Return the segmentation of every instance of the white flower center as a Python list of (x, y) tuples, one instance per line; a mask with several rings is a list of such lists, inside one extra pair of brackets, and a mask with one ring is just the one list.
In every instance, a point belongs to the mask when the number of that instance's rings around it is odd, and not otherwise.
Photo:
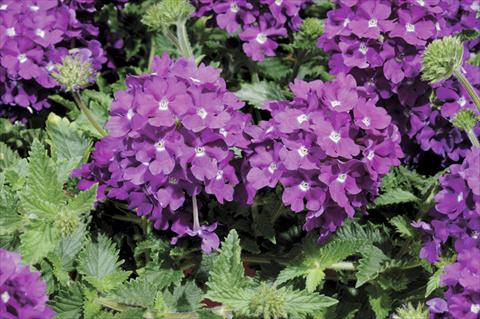
[(471, 312), (477, 314), (480, 312), (480, 304), (472, 304), (470, 308)]
[(358, 50), (364, 55), (367, 53), (368, 49), (368, 48), (365, 43), (361, 43)]
[(40, 8), (40, 7), (36, 5), (33, 5), (28, 8), (33, 12), (37, 12)]
[(304, 156), (308, 155), (309, 151), (306, 147), (302, 145), (297, 151), (300, 157), (306, 157)]
[(345, 27), (352, 21), (348, 18), (345, 18), (344, 22), (343, 23), (343, 27)]
[(133, 118), (134, 114), (133, 110), (131, 109), (129, 109), (127, 113), (127, 119), (130, 120)]
[(370, 118), (366, 116), (362, 119), (362, 123), (366, 126), (368, 126), (366, 127), (370, 126), (371, 122)]
[(298, 123), (301, 124), (306, 121), (308, 120), (308, 115), (304, 114), (302, 114), (298, 116), (297, 119)]
[(411, 24), (412, 23), (407, 23), (405, 26), (407, 32), (415, 32), (415, 25)]
[(304, 192), (308, 191), (310, 188), (310, 186), (308, 182), (304, 181), (302, 181), (299, 185), (300, 190)]
[(3, 4), (1, 5), (0, 6), (0, 10), (3, 10), (1, 11), (6, 10), (7, 10), (8, 6), (7, 4)]
[(150, 164), (150, 162), (142, 162), (142, 165), (147, 166), (151, 165)]
[(17, 57), (17, 60), (22, 64), (26, 62), (27, 61), (27, 57), (26, 55), (22, 53), (23, 54), (19, 54)]
[(460, 192), (457, 196), (457, 202), (461, 202), (463, 199), (463, 192)]
[(207, 117), (208, 113), (204, 108), (200, 108), (197, 110), (197, 114), (201, 119), (205, 119)]
[(201, 81), (198, 79), (191, 77), (190, 78), (191, 80), (196, 83), (200, 83)]
[(223, 174), (224, 174), (223, 170), (218, 170), (216, 174), (216, 180), (219, 180), (223, 178)]
[(158, 105), (158, 109), (161, 111), (165, 111), (168, 110), (169, 101), (165, 98), (163, 98), (159, 101)]
[(270, 127), (265, 131), (267, 134), (273, 131), (274, 129), (272, 125), (271, 127)]
[(3, 303), (5, 303), (5, 304), (9, 301), (10, 297), (9, 293), (6, 291), (4, 292), (0, 295), (0, 297)]
[(476, 240), (477, 239), (479, 238), (480, 233), (477, 231), (472, 231), (472, 233), (471, 237)]
[(336, 180), (341, 183), (344, 183), (347, 177), (347, 175), (345, 174), (342, 174), (338, 175), (338, 176)]
[(159, 140), (155, 145), (156, 150), (160, 152), (164, 151), (165, 149), (165, 142), (162, 138), (162, 140)]
[(470, 7), (473, 11), (477, 11), (480, 10), (480, 3), (478, 1), (474, 1), (471, 5)]
[(268, 170), (272, 175), (277, 169), (277, 164), (273, 162), (268, 166)]
[(436, 30), (438, 31), (442, 30), (441, 29), (439, 22), (436, 22), (435, 25)]
[(280, 6), (282, 4), (283, 0), (275, 0), (275, 4), (278, 6)]
[(338, 143), (340, 141), (341, 137), (339, 133), (335, 131), (332, 131), (330, 135), (329, 134), (330, 141), (331, 139), (334, 143)]
[(378, 24), (378, 20), (375, 18), (371, 18), (368, 22), (368, 27), (370, 28), (377, 27)]
[(178, 179), (174, 177), (170, 177), (169, 179), (169, 183), (174, 185), (177, 184), (178, 184)]
[(263, 33), (258, 33), (256, 37), (256, 41), (260, 44), (264, 44), (267, 40), (267, 36)]
[(367, 158), (368, 160), (372, 160), (375, 154), (373, 150), (370, 150), (368, 154), (367, 153)]
[(227, 130), (223, 129), (225, 128), (221, 128), (220, 127), (219, 132), (222, 136), (227, 137), (228, 133)]
[(50, 60), (47, 65), (45, 67), (49, 73), (50, 72), (53, 71), (55, 68), (55, 66)]
[(336, 108), (336, 107), (341, 105), (341, 102), (337, 100), (332, 100), (334, 101), (330, 101), (330, 104), (332, 108)]
[(239, 11), (239, 7), (238, 7), (237, 3), (233, 2), (234, 3), (231, 3), (230, 7), (230, 11), (234, 13), (237, 13)]
[(425, 5), (425, 1), (423, 0), (417, 0), (417, 2), (420, 6), (424, 6)]
[(16, 35), (16, 32), (14, 27), (9, 27), (11, 28), (7, 28), (5, 31), (5, 34), (10, 37), (12, 37)]
[(45, 37), (45, 31), (41, 29), (36, 28), (38, 29), (35, 30), (35, 34), (40, 37), (43, 38)]
[(458, 99), (457, 103), (462, 107), (465, 106), (466, 102), (466, 100), (464, 96), (462, 96)]
[(201, 157), (205, 155), (205, 148), (203, 147), (196, 147), (195, 149), (196, 157)]

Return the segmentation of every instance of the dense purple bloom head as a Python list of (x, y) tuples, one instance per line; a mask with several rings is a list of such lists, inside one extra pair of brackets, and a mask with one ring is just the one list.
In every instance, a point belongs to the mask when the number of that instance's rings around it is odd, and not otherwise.
[(78, 187), (89, 188), (93, 182), (99, 182), (99, 198), (107, 197), (127, 201), (131, 209), (136, 209), (138, 214), (148, 216), (158, 230), (171, 227), (180, 236), (196, 234), (202, 238), (205, 250), (211, 250), (215, 243), (214, 228), (196, 229), (187, 227), (189, 222), (180, 208), (194, 196), (202, 192), (213, 195), (219, 203), (233, 200), (235, 187), (239, 182), (233, 162), (234, 158), (233, 147), (242, 148), (249, 144), (244, 131), (246, 126), (250, 124), (250, 117), (238, 111), (243, 105), (233, 93), (229, 92), (217, 69), (204, 65), (196, 66), (193, 61), (184, 59), (172, 61), (166, 54), (162, 58), (156, 57), (153, 64), (153, 74), (127, 78), (127, 90), (117, 92), (110, 113), (110, 117), (106, 125), (110, 135), (98, 142), (92, 156), (92, 162), (73, 173), (83, 178)]
[(302, 20), (299, 15), (299, 11), (308, 4), (311, 0), (263, 0), (259, 1), (243, 0), (221, 0), (217, 1), (209, 0), (197, 0), (193, 2), (197, 8), (196, 15), (201, 16), (214, 13), (216, 24), (221, 28), (230, 33), (238, 32), (241, 40), (244, 41), (243, 45), (243, 49), (247, 56), (256, 61), (261, 61), (267, 56), (274, 56), (278, 44), (274, 39), (287, 35), (287, 27), (293, 30), (297, 30), (301, 24)]
[(0, 103), (11, 106), (16, 105), (27, 109), (31, 112), (50, 106), (43, 91), (58, 86), (55, 80), (50, 76), (55, 64), (60, 63), (63, 56), (67, 55), (72, 42), (78, 42), (79, 49), (84, 55), (88, 55), (94, 69), (98, 70), (106, 60), (103, 50), (99, 42), (92, 39), (98, 34), (98, 30), (90, 24), (85, 24), (77, 19), (75, 9), (81, 9), (72, 2), (68, 3), (54, 0), (44, 0), (12, 1), (0, 0), (0, 75)]
[(46, 284), (41, 280), (39, 272), (31, 272), (28, 266), (22, 265), (20, 256), (16, 253), (5, 250), (0, 247), (0, 317), (4, 319), (46, 319), (53, 318), (55, 314), (46, 304), (48, 297), (46, 294)]
[[(332, 73), (349, 73), (354, 75), (359, 84), (367, 85), (381, 97), (380, 104), (386, 106), (405, 137), (402, 143), (409, 149), (410, 140), (416, 142), (423, 151), (431, 151), (443, 158), (445, 163), (459, 160), (464, 157), (470, 144), (465, 133), (453, 127), (450, 121), (460, 107), (467, 107), (471, 102), (468, 96), (456, 81), (449, 80), (435, 85), (436, 99), (429, 100), (430, 87), (420, 80), (421, 60), (426, 44), (438, 38), (457, 33), (464, 28), (477, 29), (480, 21), (475, 17), (476, 7), (459, 1), (438, 0), (428, 1), (392, 1), (377, 0), (373, 1), (336, 1), (336, 8), (328, 12), (323, 36), (318, 40), (318, 46), (331, 55), (329, 65)], [(474, 84), (478, 86), (479, 68), (465, 64), (463, 70)], [(464, 60), (468, 59), (469, 44), (467, 42)], [(407, 156), (408, 160), (415, 160), (414, 156)]]
[(316, 228), (320, 229), (320, 238), (324, 238), (342, 224), (345, 217), (352, 217), (357, 209), (364, 209), (368, 198), (377, 194), (380, 177), (388, 171), (390, 167), (399, 164), (399, 158), (403, 155), (399, 147), (400, 138), (397, 127), (391, 124), (391, 119), (383, 109), (375, 105), (377, 97), (369, 93), (363, 87), (358, 87), (353, 77), (340, 74), (335, 81), (324, 83), (320, 81), (306, 82), (297, 80), (290, 85), (294, 95), (293, 101), (270, 101), (265, 104), (265, 108), (271, 112), (272, 118), (268, 121), (261, 122), (258, 127), (248, 132), (253, 142), (247, 161), (245, 179), (246, 186), (253, 192), (267, 186), (273, 188), (279, 183), (284, 187), (282, 202), (296, 212), (308, 211), (304, 228), (309, 231)]

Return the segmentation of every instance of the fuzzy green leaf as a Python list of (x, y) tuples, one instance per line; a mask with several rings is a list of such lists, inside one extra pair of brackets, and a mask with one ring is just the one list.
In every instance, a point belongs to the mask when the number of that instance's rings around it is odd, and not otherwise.
[(46, 129), (48, 136), (48, 141), (51, 147), (52, 159), (56, 162), (57, 170), (62, 180), (66, 180), (70, 174), (71, 170), (79, 166), (82, 161), (88, 156), (89, 143), (87, 139), (80, 134), (66, 118), (62, 118), (53, 113), (50, 113), (46, 123)]
[(406, 238), (410, 238), (414, 236), (414, 231), (412, 227), (411, 228), (410, 223), (407, 217), (400, 215), (393, 217), (389, 222), (396, 228), (396, 232), (400, 234), (401, 237)]
[(285, 304), (284, 308), (286, 312), (290, 315), (289, 318), (303, 318), (305, 315), (310, 314), (323, 309), (324, 308), (329, 307), (338, 303), (336, 299), (326, 296), (299, 290), (295, 290), (288, 288), (285, 294)]
[(20, 236), (21, 241), (20, 250), (24, 261), (31, 264), (34, 264), (38, 262), (49, 253), (54, 250), (59, 240), (60, 236), (55, 227), (51, 223), (39, 222), (34, 224), (36, 226), (29, 225)]
[(123, 262), (123, 260), (119, 260), (119, 251), (107, 236), (101, 235), (98, 238), (96, 243), (92, 242), (87, 243), (84, 249), (80, 253), (78, 260), (78, 270), (81, 274), (85, 275), (87, 280), (98, 289), (104, 291), (110, 290), (119, 285), (128, 278), (130, 272), (123, 271), (119, 269), (120, 266)]
[(419, 198), (410, 192), (400, 189), (393, 189), (376, 198), (375, 202), (375, 206), (384, 206), (405, 203), (409, 203), (413, 202), (414, 203), (419, 201)]
[(360, 287), (367, 282), (372, 280), (377, 277), (381, 270), (381, 266), (385, 261), (389, 259), (380, 249), (372, 245), (371, 245), (361, 250), (362, 258), (360, 259), (356, 274), (357, 281), (355, 287), (356, 288)]
[(189, 281), (184, 285), (179, 285), (174, 288), (173, 292), (168, 291), (164, 292), (163, 297), (165, 303), (169, 309), (178, 312), (186, 312), (195, 311), (201, 307), (200, 301), (201, 302), (203, 298), (203, 293), (201, 289), (196, 286), (193, 282)]
[(0, 172), (1, 172), (12, 165), (20, 159), (19, 155), (4, 143), (0, 141)]
[(97, 184), (89, 189), (81, 192), (73, 198), (68, 201), (66, 209), (72, 214), (78, 215), (90, 212), (93, 208), (94, 204), (96, 200)]
[(53, 299), (50, 303), (53, 309), (56, 313), (56, 319), (79, 319), (82, 313), (83, 297), (81, 289), (77, 283), (67, 288), (60, 290), (58, 294)]
[(251, 104), (257, 108), (263, 108), (264, 101), (271, 100), (279, 100), (285, 98), (285, 96), (280, 88), (276, 83), (263, 81), (261, 82), (249, 83), (245, 83), (241, 85), (241, 89), (235, 93), (240, 99), (247, 102)]

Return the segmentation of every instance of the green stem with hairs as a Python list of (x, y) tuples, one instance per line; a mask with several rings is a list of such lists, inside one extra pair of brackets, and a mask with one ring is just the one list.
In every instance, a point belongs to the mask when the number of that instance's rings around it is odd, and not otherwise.
[(148, 64), (147, 68), (150, 72), (153, 61), (153, 60), (155, 53), (155, 35), (153, 34), (151, 34), (150, 41), (150, 47), (148, 59)]
[(75, 102), (80, 109), (86, 117), (92, 126), (96, 129), (99, 134), (103, 137), (107, 136), (107, 132), (97, 123), (93, 115), (86, 105), (85, 104), (79, 92), (75, 91), (73, 92), (72, 92)]
[[(289, 258), (285, 258), (273, 256), (268, 256), (246, 255), (241, 256), (242, 261), (254, 264), (270, 264), (273, 262), (286, 266), (290, 265), (292, 260)], [(351, 262), (338, 262), (326, 267), (326, 269), (335, 270), (337, 271), (342, 270), (354, 271), (356, 266)]]
[(471, 130), (466, 131), (468, 137), (474, 147), (479, 148), (480, 148), (480, 143), (473, 130), (474, 129), (469, 129)]
[(454, 71), (454, 75), (462, 85), (468, 93), (472, 99), (478, 111), (480, 112), (480, 99), (476, 92), (474, 87), (473, 87), (469, 81), (461, 71), (459, 68), (458, 70)]
[(180, 21), (176, 23), (176, 28), (178, 44), (179, 50), (182, 56), (188, 58), (192, 58), (193, 56), (193, 51), (191, 47), (186, 28), (186, 21), (184, 20), (185, 21)]

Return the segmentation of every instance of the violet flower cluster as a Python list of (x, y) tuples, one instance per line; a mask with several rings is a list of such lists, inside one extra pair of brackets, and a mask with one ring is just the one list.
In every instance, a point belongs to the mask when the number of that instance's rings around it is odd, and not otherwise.
[(251, 201), (256, 191), (264, 187), (274, 188), (279, 182), (283, 187), (282, 202), (296, 212), (308, 211), (305, 219), (304, 230), (320, 229), (320, 240), (324, 239), (339, 226), (343, 223), (344, 219), (353, 217), (356, 209), (365, 210), (366, 203), (377, 194), (381, 176), (388, 172), (391, 167), (400, 164), (399, 158), (403, 156), (400, 146), (400, 135), (396, 126), (391, 123), (391, 118), (383, 108), (376, 106), (377, 96), (363, 87), (358, 87), (353, 76), (339, 74), (336, 80), (325, 83), (319, 80), (311, 82), (296, 80), (290, 86), (294, 96), (293, 101), (273, 101), (266, 103), (265, 108), (271, 112), (272, 118), (248, 129), (252, 142), (251, 151), (242, 169), (247, 171), (245, 182)]
[(21, 257), (17, 253), (8, 251), (0, 248), (0, 318), (5, 319), (46, 319), (53, 318), (55, 314), (46, 304), (48, 300), (45, 283), (41, 280), (39, 272), (31, 272), (28, 266), (21, 264)]
[[(110, 134), (97, 143), (92, 155), (92, 162), (75, 171), (74, 175), (82, 178), (78, 188), (85, 189), (99, 182), (98, 199), (106, 197), (127, 201), (131, 209), (136, 209), (138, 215), (147, 217), (153, 222), (156, 229), (171, 229), (180, 237), (188, 235), (201, 237), (204, 250), (208, 251), (219, 246), (218, 237), (212, 233), (217, 224), (208, 226), (192, 225), (191, 216), (183, 209), (179, 211), (186, 201), (202, 192), (213, 195), (219, 203), (233, 200), (234, 190), (239, 181), (233, 162), (235, 155), (232, 148), (246, 148), (249, 142), (243, 132), (251, 121), (250, 116), (237, 111), (244, 105), (235, 95), (228, 91), (218, 69), (204, 65), (196, 66), (193, 60), (181, 59), (173, 61), (166, 54), (161, 58), (155, 57), (152, 68), (154, 73), (138, 77), (131, 76), (126, 79), (128, 90), (117, 92), (111, 108), (110, 117), (106, 126)], [(192, 209), (197, 209), (195, 201)]]
[(247, 56), (256, 61), (260, 61), (264, 60), (265, 56), (275, 56), (275, 51), (278, 46), (276, 39), (287, 35), (287, 29), (297, 31), (302, 23), (302, 20), (299, 15), (299, 11), (308, 4), (311, 0), (262, 0), (258, 1), (246, 0), (195, 0), (193, 4), (197, 7), (196, 16), (202, 16), (212, 14), (215, 16), (215, 21), (218, 26), (230, 33), (234, 33), (238, 32), (240, 38), (243, 42), (243, 49)]
[(449, 287), (443, 299), (439, 298), (431, 299), (429, 303), (433, 318), (477, 318), (480, 311), (480, 242), (479, 238), (480, 230), (480, 149), (475, 148), (468, 152), (462, 164), (454, 164), (449, 167), (449, 172), (440, 178), (440, 190), (435, 199), (436, 206), (430, 213), (431, 223), (417, 222), (412, 225), (424, 230), (427, 239), (420, 256), (431, 262), (437, 262), (442, 252), (442, 245), (448, 241), (453, 240), (457, 258), (456, 262), (445, 267), (445, 271), (441, 278), (441, 284)]
[(57, 82), (50, 76), (55, 64), (60, 63), (63, 56), (68, 55), (71, 42), (76, 41), (77, 50), (81, 50), (83, 56), (88, 55), (95, 70), (99, 69), (106, 61), (101, 43), (92, 39), (98, 35), (98, 29), (89, 23), (84, 23), (77, 18), (76, 1), (66, 2), (54, 0), (27, 0), (23, 1), (9, 0), (0, 0), (0, 105), (0, 115), (7, 115), (7, 109), (15, 110), (16, 105), (32, 111), (49, 107), (48, 96), (49, 90), (58, 86)]
[[(452, 110), (471, 103), (470, 97), (458, 86), (452, 85), (451, 81), (438, 85), (436, 91), (440, 104), (450, 104), (444, 108), (433, 107), (429, 97), (429, 85), (420, 79), (422, 55), (427, 43), (435, 39), (454, 34), (464, 29), (478, 29), (480, 22), (476, 16), (478, 9), (478, 0), (457, 1), (437, 0), (433, 1), (403, 0), (388, 1), (380, 0), (362, 1), (338, 0), (334, 10), (329, 11), (325, 26), (325, 33), (319, 40), (317, 45), (331, 55), (330, 66), (332, 73), (351, 73), (359, 83), (367, 85), (382, 97), (380, 103), (391, 110), (391, 114), (405, 136), (404, 141), (415, 140), (422, 150), (426, 151), (430, 150), (446, 159), (456, 161), (464, 157), (469, 147), (468, 139), (464, 133), (453, 127), (449, 120), (453, 114)], [(479, 70), (471, 66), (465, 66), (466, 75), (478, 85)]]

